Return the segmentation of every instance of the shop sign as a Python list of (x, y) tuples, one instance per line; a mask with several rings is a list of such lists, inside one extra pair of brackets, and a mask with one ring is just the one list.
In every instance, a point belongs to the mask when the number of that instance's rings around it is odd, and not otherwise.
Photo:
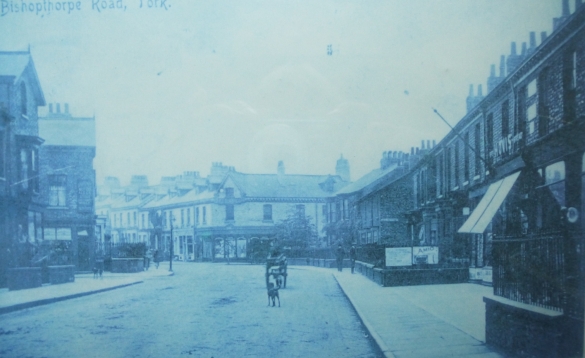
[(509, 154), (517, 150), (518, 148), (518, 144), (522, 139), (523, 135), (521, 131), (515, 135), (510, 134), (506, 137), (497, 142), (494, 149), (490, 151), (489, 156), (495, 161), (496, 161)]

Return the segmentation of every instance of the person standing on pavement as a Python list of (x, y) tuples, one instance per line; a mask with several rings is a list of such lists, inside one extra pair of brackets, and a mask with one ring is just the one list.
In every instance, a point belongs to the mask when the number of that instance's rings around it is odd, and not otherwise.
[(146, 251), (145, 256), (144, 269), (147, 271), (149, 269), (150, 263), (151, 262), (153, 257), (151, 249), (150, 248)]
[(154, 256), (154, 261), (156, 269), (158, 269), (159, 265), (159, 257), (158, 257), (159, 255), (158, 250), (155, 250), (154, 253), (153, 258)]
[(356, 250), (355, 245), (352, 245), (352, 246), (349, 251), (349, 255), (351, 267), (351, 272), (353, 275), (354, 271), (356, 258)]
[(343, 263), (343, 259), (345, 255), (345, 252), (341, 244), (339, 244), (336, 252), (337, 266), (339, 272), (342, 272)]

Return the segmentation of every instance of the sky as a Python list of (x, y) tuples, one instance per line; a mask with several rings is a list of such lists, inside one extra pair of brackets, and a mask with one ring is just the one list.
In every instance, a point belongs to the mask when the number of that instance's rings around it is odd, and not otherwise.
[[(98, 184), (107, 176), (117, 176), (126, 185), (132, 175), (148, 175), (150, 184), (157, 184), (162, 176), (180, 175), (183, 171), (197, 171), (207, 176), (212, 162), (221, 162), (245, 173), (276, 173), (278, 160), (283, 160), (288, 174), (335, 174), (335, 162), (341, 155), (349, 160), (352, 181), (377, 168), (384, 151), (406, 151), (421, 145), (421, 140), (440, 140), (450, 130), (431, 109), (436, 108), (453, 125), (465, 115), (469, 84), (483, 84), (484, 95), (491, 63), (499, 69), (500, 56), (510, 54), (510, 42), (529, 42), (529, 31), (536, 31), (539, 45), (541, 30), (551, 34), (553, 17), (560, 17), (562, 0), (360, 0), (244, 0), (131, 0), (81, 0), (64, 9), (22, 11), (23, 0), (0, 0), (0, 52), (30, 49), (47, 103), (68, 103), (74, 117), (96, 116), (96, 156), (94, 162)], [(26, 0), (25, 5), (43, 4), (42, 0)], [(40, 107), (39, 114), (44, 115), (49, 107)]]

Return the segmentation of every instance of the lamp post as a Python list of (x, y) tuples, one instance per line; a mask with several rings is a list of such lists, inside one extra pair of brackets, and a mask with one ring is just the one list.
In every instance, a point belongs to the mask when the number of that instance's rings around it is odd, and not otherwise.
[(170, 252), (169, 271), (171, 272), (173, 271), (172, 266), (174, 251), (174, 247), (173, 228), (173, 223), (174, 219), (172, 211), (170, 211), (170, 230), (171, 234), (170, 241)]

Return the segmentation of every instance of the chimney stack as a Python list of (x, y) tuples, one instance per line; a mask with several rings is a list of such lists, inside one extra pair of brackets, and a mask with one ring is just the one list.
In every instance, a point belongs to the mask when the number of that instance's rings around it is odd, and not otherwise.
[(516, 43), (514, 42), (512, 42), (511, 45), (511, 55), (517, 55)]
[(541, 32), (541, 44), (546, 40), (547, 36), (547, 32), (546, 31), (542, 31), (544, 32)]
[(433, 140), (432, 143), (432, 144), (433, 149), (436, 145), (436, 140)]
[(482, 84), (479, 84), (478, 87), (478, 93), (477, 97), (483, 97), (482, 88)]
[(505, 56), (503, 55), (501, 55), (500, 60), (500, 77), (503, 78), (505, 77)]
[(430, 150), (431, 148), (431, 141), (429, 140), (427, 140), (427, 149)]
[(490, 69), (490, 77), (495, 77), (496, 75), (495, 64), (491, 64)]
[(563, 0), (562, 5), (562, 16), (565, 17), (570, 15), (569, 2), (569, 0)]
[(530, 50), (533, 51), (536, 47), (536, 34), (533, 30), (531, 33), (530, 31)]
[(524, 42), (522, 44), (522, 49), (521, 56), (526, 56), (527, 52), (527, 44), (528, 43)]
[(410, 154), (413, 155), (415, 154), (415, 150), (414, 147), (411, 147), (411, 149)]
[(425, 141), (423, 140), (421, 140), (421, 150), (424, 150), (425, 148)]

